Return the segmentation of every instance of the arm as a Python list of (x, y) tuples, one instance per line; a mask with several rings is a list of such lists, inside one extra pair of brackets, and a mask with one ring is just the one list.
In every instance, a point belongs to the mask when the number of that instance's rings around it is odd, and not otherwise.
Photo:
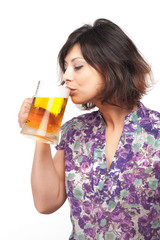
[[(66, 199), (65, 184), (65, 170), (64, 150), (58, 150), (53, 159), (51, 153), (50, 145), (44, 143), (36, 142), (35, 152), (34, 157), (32, 170), (31, 177), (31, 183), (33, 196), (36, 209), (41, 213), (45, 213), (46, 214), (51, 213), (55, 211), (64, 203)], [(26, 120), (32, 101), (31, 97), (24, 100), (24, 101), (21, 107), (20, 111), (18, 115), (18, 121), (21, 128)]]
[(41, 213), (49, 214), (55, 211), (62, 206), (66, 199), (65, 184), (65, 178), (64, 155), (64, 150), (58, 150), (54, 158), (52, 159), (50, 147), (48, 144), (41, 143), (37, 142), (36, 145), (33, 163), (31, 178), (32, 191), (35, 205), (36, 209)]

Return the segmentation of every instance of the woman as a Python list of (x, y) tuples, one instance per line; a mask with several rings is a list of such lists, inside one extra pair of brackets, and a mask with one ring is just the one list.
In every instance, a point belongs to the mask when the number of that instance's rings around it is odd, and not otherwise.
[[(81, 104), (87, 110), (98, 106), (98, 110), (74, 118), (63, 125), (61, 141), (57, 147), (57, 152), (52, 160), (50, 148), (48, 144), (37, 142), (35, 150), (31, 179), (34, 202), (38, 211), (42, 213), (52, 213), (62, 206), (67, 197), (71, 208), (71, 218), (73, 225), (73, 231), (69, 240), (86, 239), (106, 239), (127, 240), (132, 239), (137, 240), (160, 240), (160, 130), (160, 114), (145, 107), (140, 101), (149, 86), (148, 81), (151, 71), (150, 67), (144, 60), (133, 43), (117, 25), (105, 19), (97, 19), (93, 26), (85, 25), (75, 31), (71, 34), (59, 53), (59, 62), (62, 73), (62, 78), (69, 88), (72, 101), (76, 104)], [(19, 122), (20, 126), (24, 124), (32, 99), (26, 99), (22, 105), (19, 115)]]

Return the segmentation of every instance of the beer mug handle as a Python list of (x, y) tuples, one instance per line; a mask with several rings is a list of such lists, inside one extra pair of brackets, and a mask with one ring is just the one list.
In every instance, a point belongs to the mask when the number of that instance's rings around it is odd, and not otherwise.
[(37, 86), (34, 96), (33, 94), (33, 98), (36, 96), (40, 85), (40, 81), (39, 80)]

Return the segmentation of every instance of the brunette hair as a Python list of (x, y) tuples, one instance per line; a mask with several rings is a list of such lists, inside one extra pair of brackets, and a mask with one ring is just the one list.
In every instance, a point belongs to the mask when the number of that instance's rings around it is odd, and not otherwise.
[[(149, 86), (148, 79), (151, 79), (151, 68), (143, 58), (136, 47), (132, 41), (121, 29), (121, 28), (112, 22), (106, 19), (97, 19), (93, 25), (86, 24), (72, 32), (69, 36), (66, 42), (60, 51), (58, 57), (60, 67), (62, 74), (65, 70), (64, 61), (66, 56), (69, 51), (75, 44), (79, 44), (84, 58), (88, 64), (89, 64), (99, 72), (102, 74), (104, 81), (104, 88), (100, 94), (100, 99), (102, 103), (107, 103), (126, 108), (131, 110), (139, 102), (142, 97), (146, 92)], [(92, 103), (87, 103), (82, 105), (86, 109), (90, 109), (96, 106)], [(150, 78), (146, 77), (149, 76)]]

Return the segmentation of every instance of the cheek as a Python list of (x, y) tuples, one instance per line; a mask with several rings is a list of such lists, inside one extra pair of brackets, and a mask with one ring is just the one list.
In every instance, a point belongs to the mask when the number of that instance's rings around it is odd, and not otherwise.
[(76, 82), (79, 87), (80, 87), (84, 88), (88, 86), (88, 82), (87, 78), (81, 78), (77, 81)]
[(84, 87), (88, 88), (88, 87), (93, 85), (94, 83), (95, 82), (93, 73), (90, 73), (90, 71), (86, 71), (84, 69), (82, 73), (82, 70), (78, 77), (75, 79), (77, 84), (79, 85), (77, 86)]

